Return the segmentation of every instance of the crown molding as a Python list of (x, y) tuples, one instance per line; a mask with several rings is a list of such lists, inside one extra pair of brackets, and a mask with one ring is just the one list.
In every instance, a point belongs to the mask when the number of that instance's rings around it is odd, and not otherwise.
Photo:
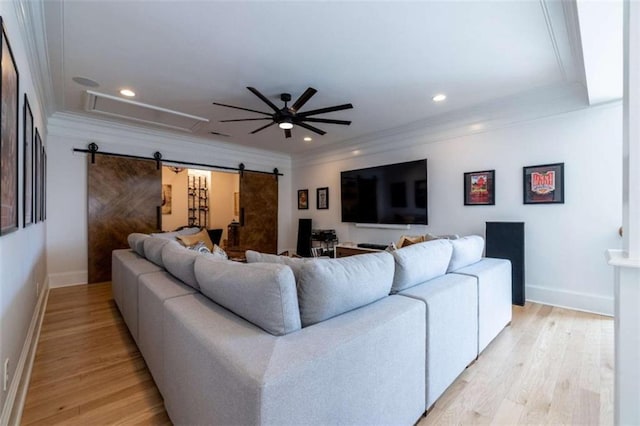
[(37, 103), (44, 126), (46, 127), (48, 118), (54, 111), (55, 100), (52, 88), (51, 71), (49, 67), (48, 53), (44, 17), (44, 2), (40, 1), (20, 0), (12, 0), (14, 5), (21, 35), (25, 45), (26, 55), (28, 62), (36, 95), (40, 102)]
[[(75, 148), (84, 148), (91, 142), (97, 143), (102, 151), (115, 151), (134, 155), (149, 156), (156, 151), (160, 151), (164, 157), (179, 161), (202, 162), (206, 161), (223, 166), (237, 167), (242, 161), (248, 169), (272, 171), (275, 166), (282, 171), (291, 169), (291, 159), (289, 155), (195, 136), (176, 134), (158, 130), (91, 118), (76, 113), (55, 113), (49, 119), (47, 130), (50, 137), (59, 137), (79, 145)], [(50, 145), (50, 149), (56, 146)]]
[[(557, 116), (590, 108), (586, 98), (586, 90), (580, 82), (521, 95), (475, 106), (471, 108), (412, 123), (404, 127), (397, 128), (345, 141), (331, 149), (318, 149), (293, 156), (293, 168), (339, 161), (351, 158), (407, 149), (454, 138), (493, 131), (500, 129)], [(604, 107), (619, 106), (621, 100), (600, 105)]]

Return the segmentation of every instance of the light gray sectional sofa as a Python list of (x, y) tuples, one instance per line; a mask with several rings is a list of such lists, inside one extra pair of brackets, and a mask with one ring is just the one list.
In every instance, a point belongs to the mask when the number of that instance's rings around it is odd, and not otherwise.
[(132, 233), (129, 239), (131, 250), (114, 250), (112, 283), (114, 299), (164, 399), (167, 411), (174, 424), (395, 424), (413, 425), (511, 319), (511, 268), (507, 260), (481, 258), (484, 243), (481, 237), (466, 237), (454, 241), (440, 240), (417, 244), (390, 253), (384, 252), (334, 259), (293, 259), (247, 251), (247, 265), (186, 249), (170, 239)]

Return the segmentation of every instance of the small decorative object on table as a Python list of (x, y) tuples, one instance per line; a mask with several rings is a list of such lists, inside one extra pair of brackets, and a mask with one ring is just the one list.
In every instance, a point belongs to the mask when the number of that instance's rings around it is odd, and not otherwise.
[(564, 203), (564, 163), (556, 163), (547, 165), (529, 166), (523, 167), (523, 204), (532, 204)]
[(469, 172), (464, 174), (464, 205), (495, 205), (495, 170), (486, 170), (488, 171)]

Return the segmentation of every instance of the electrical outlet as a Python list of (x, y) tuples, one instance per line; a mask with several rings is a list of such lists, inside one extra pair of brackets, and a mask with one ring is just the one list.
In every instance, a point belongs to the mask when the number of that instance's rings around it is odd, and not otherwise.
[(9, 358), (7, 358), (4, 363), (3, 380), (3, 391), (7, 391), (7, 388), (9, 376)]

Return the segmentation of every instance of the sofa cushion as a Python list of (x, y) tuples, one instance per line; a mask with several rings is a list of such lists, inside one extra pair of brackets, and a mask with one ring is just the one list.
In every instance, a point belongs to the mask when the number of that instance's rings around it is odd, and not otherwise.
[(197, 290), (200, 288), (196, 279), (194, 269), (194, 264), (196, 259), (199, 255), (198, 251), (189, 250), (177, 244), (166, 244), (162, 249), (162, 261), (166, 270), (175, 277), (179, 279), (185, 284)]
[(445, 274), (451, 258), (452, 250), (452, 246), (449, 240), (438, 239), (426, 242), (414, 244), (410, 246), (399, 249), (392, 252), (395, 263), (395, 269), (393, 281), (392, 293), (396, 293), (434, 278)]
[(128, 236), (127, 240), (130, 247), (133, 250), (139, 255), (145, 257), (144, 250), (144, 240), (151, 237), (149, 235), (141, 233), (133, 233)]
[(293, 271), (296, 282), (299, 280), (300, 271), (303, 265), (308, 262), (312, 262), (317, 260), (317, 258), (293, 258), (288, 256), (284, 256), (262, 253), (252, 250), (248, 250), (244, 253), (248, 263), (275, 263), (289, 266)]
[(389, 253), (381, 252), (320, 261), (305, 262), (300, 269), (297, 285), (301, 318), (303, 328), (371, 303), (388, 295), (392, 284), (394, 271), (393, 257)]
[(185, 228), (178, 230), (180, 231), (165, 232), (153, 233), (149, 235), (153, 237), (163, 238), (171, 240), (176, 240), (176, 237), (182, 235), (190, 235), (197, 234), (202, 229), (198, 227), (185, 227)]
[(170, 244), (179, 244), (176, 242), (168, 239), (151, 237), (143, 240), (145, 258), (160, 267), (164, 267), (164, 264), (162, 260), (162, 251), (165, 245)]
[(484, 239), (479, 236), (474, 235), (470, 236), (466, 236), (455, 240), (450, 240), (453, 247), (453, 253), (447, 271), (448, 272), (454, 271), (477, 262), (481, 260), (484, 247)]
[(215, 302), (273, 335), (284, 335), (300, 329), (301, 326), (295, 280), (291, 269), (284, 265), (260, 263), (249, 264), (215, 259), (210, 256), (198, 256), (195, 262), (195, 274), (203, 294)]
[(191, 246), (199, 243), (200, 242), (204, 242), (209, 251), (213, 251), (214, 248), (206, 229), (203, 229), (199, 232), (194, 234), (186, 235), (178, 235), (176, 238), (185, 246)]

